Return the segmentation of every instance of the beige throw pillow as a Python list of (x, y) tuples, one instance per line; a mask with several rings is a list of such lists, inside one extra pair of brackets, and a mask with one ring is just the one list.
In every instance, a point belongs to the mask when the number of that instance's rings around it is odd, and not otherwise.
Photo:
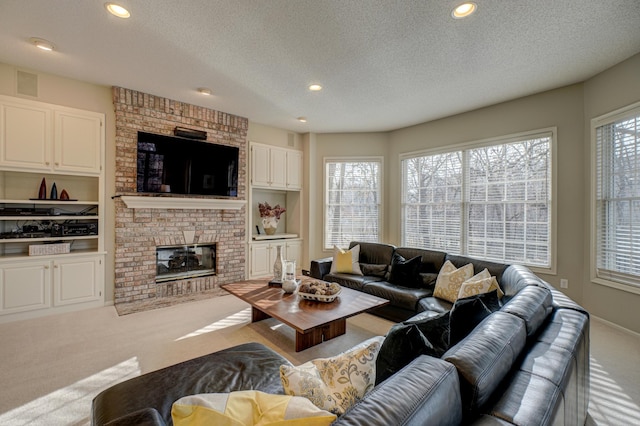
[(335, 357), (316, 359), (296, 367), (287, 365), (280, 366), (280, 374), (285, 394), (306, 397), (319, 408), (339, 415), (343, 414), (347, 409), (360, 400), (374, 387), (376, 376), (376, 358), (384, 339), (384, 336), (377, 336), (366, 341)]
[(357, 275), (363, 275), (359, 263), (359, 257), (360, 245), (356, 245), (349, 250), (343, 250), (334, 245), (333, 254), (333, 258), (330, 271), (331, 274), (338, 273), (343, 273)]
[(457, 298), (459, 299), (483, 293), (487, 293), (497, 289), (497, 297), (500, 298), (504, 295), (498, 284), (496, 277), (490, 275), (489, 271), (485, 268), (484, 270), (467, 280), (461, 285)]
[(457, 300), (460, 289), (463, 283), (464, 282), (473, 276), (474, 269), (471, 263), (465, 265), (460, 268), (456, 268), (450, 261), (446, 261), (442, 267), (438, 275), (433, 296), (453, 303)]

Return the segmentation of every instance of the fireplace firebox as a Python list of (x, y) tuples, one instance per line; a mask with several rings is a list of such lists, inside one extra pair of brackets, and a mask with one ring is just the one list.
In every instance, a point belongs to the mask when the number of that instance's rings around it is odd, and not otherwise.
[(216, 243), (202, 244), (163, 246), (156, 247), (156, 283), (212, 275), (216, 275)]

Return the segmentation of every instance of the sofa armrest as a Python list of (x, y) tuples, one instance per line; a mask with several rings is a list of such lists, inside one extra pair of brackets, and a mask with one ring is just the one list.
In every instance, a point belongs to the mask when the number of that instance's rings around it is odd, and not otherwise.
[(333, 257), (329, 257), (321, 259), (313, 260), (312, 259), (310, 267), (310, 276), (317, 279), (323, 279), (324, 276), (330, 273), (332, 262)]
[(453, 365), (440, 359), (425, 355), (421, 355), (397, 373), (378, 385), (359, 402), (352, 407), (335, 422), (331, 426), (349, 425), (372, 426), (393, 425), (412, 426), (433, 425), (440, 426), (459, 425), (462, 420), (462, 413), (458, 373)]

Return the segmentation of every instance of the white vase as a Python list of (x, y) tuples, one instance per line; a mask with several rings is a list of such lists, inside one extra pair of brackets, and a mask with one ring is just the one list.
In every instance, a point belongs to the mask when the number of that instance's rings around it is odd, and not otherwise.
[(275, 216), (270, 216), (268, 217), (263, 217), (262, 220), (263, 229), (267, 235), (271, 235), (275, 234), (279, 221)]
[(282, 285), (282, 289), (283, 289), (285, 293), (292, 293), (296, 291), (297, 287), (297, 283), (295, 279), (284, 279)]

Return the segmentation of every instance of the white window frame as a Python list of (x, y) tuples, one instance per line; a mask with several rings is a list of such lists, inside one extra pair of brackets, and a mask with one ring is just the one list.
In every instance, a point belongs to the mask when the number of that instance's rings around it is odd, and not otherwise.
[(326, 235), (327, 217), (327, 212), (326, 207), (328, 203), (327, 193), (328, 187), (327, 165), (331, 163), (346, 163), (369, 162), (374, 162), (379, 163), (379, 181), (378, 224), (378, 241), (382, 241), (384, 233), (383, 225), (384, 203), (384, 157), (380, 156), (368, 156), (364, 157), (323, 157), (323, 200), (322, 229), (323, 251), (327, 252), (332, 250), (334, 245), (327, 247)]
[(599, 273), (597, 266), (598, 246), (597, 191), (597, 129), (602, 126), (621, 120), (635, 116), (640, 116), (640, 102), (638, 102), (597, 117), (591, 119), (591, 200), (590, 213), (591, 217), (590, 242), (590, 276), (591, 282), (613, 288), (636, 294), (640, 294), (640, 276), (636, 276), (620, 274), (610, 274), (605, 272)]
[[(467, 150), (517, 142), (528, 139), (550, 136), (551, 174), (550, 197), (550, 236), (549, 247), (550, 265), (546, 267), (523, 264), (529, 267), (532, 271), (552, 275), (557, 275), (557, 178), (557, 127), (554, 126), (492, 138), (466, 142), (442, 147), (404, 153), (399, 156), (399, 165), (401, 185), (401, 203), (404, 210), (406, 189), (402, 161), (420, 156), (427, 156)], [(460, 239), (462, 248), (466, 247), (466, 233), (468, 224), (466, 220), (462, 222)], [(405, 244), (405, 235), (404, 212), (400, 211), (400, 235), (403, 246)], [(463, 216), (468, 209), (467, 201), (463, 198)], [(466, 255), (463, 251), (462, 256)], [(469, 171), (465, 170), (465, 174)]]

